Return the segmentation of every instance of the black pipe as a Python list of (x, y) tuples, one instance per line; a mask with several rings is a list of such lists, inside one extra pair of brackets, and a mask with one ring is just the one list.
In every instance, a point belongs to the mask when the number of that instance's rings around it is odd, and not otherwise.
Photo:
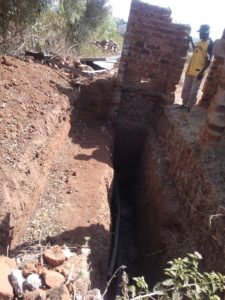
[(109, 265), (108, 272), (108, 278), (112, 278), (111, 277), (113, 274), (116, 266), (116, 262), (118, 254), (119, 237), (120, 227), (120, 213), (121, 215), (120, 208), (120, 199), (118, 183), (115, 177), (114, 179), (114, 189), (113, 200), (116, 206), (116, 212), (117, 212), (115, 225), (114, 236), (114, 240), (112, 253)]

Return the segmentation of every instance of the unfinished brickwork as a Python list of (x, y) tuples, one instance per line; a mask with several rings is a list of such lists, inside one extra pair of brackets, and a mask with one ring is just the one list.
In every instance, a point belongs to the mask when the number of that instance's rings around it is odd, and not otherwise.
[(214, 52), (215, 58), (212, 65), (204, 87), (204, 91), (202, 99), (200, 105), (204, 106), (208, 108), (207, 116), (205, 124), (200, 133), (200, 143), (206, 148), (215, 148), (220, 142), (225, 130), (225, 29), (223, 33), (222, 39), (216, 41), (214, 47)]
[[(177, 114), (180, 114), (172, 107), (166, 107), (164, 115), (158, 116), (157, 132), (165, 155), (163, 161), (158, 161), (158, 164), (166, 163), (169, 172), (171, 176), (172, 186), (176, 188), (177, 195), (172, 202), (177, 210), (170, 220), (171, 224), (165, 227), (161, 216), (164, 211), (160, 212), (158, 219), (161, 224), (158, 229), (158, 232), (161, 237), (161, 244), (158, 249), (169, 249), (168, 257), (183, 255), (188, 252), (199, 251), (204, 258), (204, 265), (209, 270), (216, 270), (224, 273), (223, 257), (225, 246), (224, 230), (225, 226), (224, 211), (224, 197), (225, 193), (224, 176), (224, 159), (216, 161), (214, 153), (202, 152), (197, 143), (193, 143), (193, 137), (197, 138), (198, 132), (186, 127), (182, 115), (178, 118)], [(162, 201), (164, 200), (169, 203), (165, 196)], [(168, 185), (169, 180), (166, 181)]]
[[(203, 95), (201, 99), (199, 104), (207, 108), (209, 107), (212, 100), (212, 99), (216, 93), (218, 88), (222, 83), (221, 81), (222, 77), (224, 61), (224, 58), (219, 56), (214, 53), (214, 59), (212, 63), (207, 77), (203, 89)], [(225, 40), (225, 29), (224, 31), (221, 40)]]
[[(129, 114), (137, 105), (133, 105), (133, 100), (136, 97), (130, 97), (130, 93), (139, 95), (141, 90), (148, 91), (148, 94), (152, 96), (152, 100), (158, 105), (158, 101), (159, 97), (154, 97), (157, 95), (167, 95), (167, 103), (173, 103), (176, 85), (179, 82), (185, 61), (188, 45), (186, 38), (190, 31), (190, 27), (186, 25), (174, 24), (171, 19), (171, 10), (168, 8), (163, 8), (145, 3), (138, 0), (133, 0), (131, 4), (130, 14), (126, 32), (118, 76), (118, 88), (115, 92), (113, 99), (113, 106), (127, 112), (127, 117), (130, 118)], [(139, 98), (139, 106), (149, 101), (144, 93), (143, 101)], [(145, 106), (147, 111), (152, 110), (152, 103), (149, 108)], [(130, 98), (129, 102), (126, 98)]]
[(187, 50), (187, 43), (185, 39), (189, 33), (190, 29), (188, 26), (173, 24), (171, 20), (171, 10), (167, 8), (163, 8), (136, 1), (132, 1), (129, 19), (126, 32), (120, 67), (119, 78), (122, 84), (145, 89), (145, 88), (155, 92), (159, 92), (168, 94), (175, 92), (175, 85), (179, 82), (185, 61)]

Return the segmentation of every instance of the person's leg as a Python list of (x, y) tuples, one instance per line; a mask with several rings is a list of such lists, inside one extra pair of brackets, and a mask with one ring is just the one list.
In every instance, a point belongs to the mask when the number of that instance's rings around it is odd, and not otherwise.
[(185, 78), (183, 86), (182, 95), (181, 93), (182, 103), (184, 105), (186, 105), (190, 96), (191, 88), (192, 88), (192, 84), (194, 77), (186, 74), (185, 77)]
[(194, 78), (190, 92), (188, 101), (187, 102), (186, 106), (190, 109), (196, 104), (197, 100), (197, 96), (199, 88), (201, 84), (202, 80), (198, 80), (197, 78)]

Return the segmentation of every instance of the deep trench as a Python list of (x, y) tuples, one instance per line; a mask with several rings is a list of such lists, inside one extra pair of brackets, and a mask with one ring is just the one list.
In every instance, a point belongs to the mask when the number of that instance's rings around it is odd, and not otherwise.
[[(131, 280), (134, 277), (143, 275), (142, 260), (138, 236), (138, 217), (137, 212), (138, 190), (138, 179), (140, 170), (140, 163), (144, 146), (146, 141), (147, 133), (143, 129), (130, 129), (119, 127), (115, 131), (114, 149), (113, 162), (115, 174), (112, 207), (112, 242), (111, 259), (109, 265), (109, 278), (121, 265), (126, 266), (126, 272)], [(110, 292), (110, 297), (120, 294), (120, 290), (119, 286), (121, 282), (122, 271), (121, 269), (115, 278), (114, 283)]]

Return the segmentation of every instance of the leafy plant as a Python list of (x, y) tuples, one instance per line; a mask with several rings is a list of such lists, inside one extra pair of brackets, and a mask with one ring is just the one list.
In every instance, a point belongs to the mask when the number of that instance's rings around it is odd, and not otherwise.
[(0, 0), (0, 51), (4, 52), (8, 51), (17, 46), (23, 42), (23, 36), (25, 35), (31, 24), (33, 24), (40, 14), (42, 10), (46, 7), (44, 0), (19, 0), (21, 1), (12, 0), (8, 1)]
[(134, 300), (143, 299), (151, 299), (166, 300), (170, 299), (175, 300), (187, 299), (198, 300), (204, 299), (215, 300), (219, 300), (221, 294), (224, 290), (225, 280), (225, 276), (219, 273), (213, 272), (200, 272), (199, 267), (199, 263), (202, 258), (198, 251), (193, 254), (188, 254), (188, 256), (184, 258), (178, 258), (168, 262), (169, 267), (164, 270), (164, 273), (166, 278), (164, 281), (157, 283), (152, 292), (149, 292), (149, 289), (143, 277), (138, 277), (134, 278), (134, 285), (129, 285), (128, 275), (124, 272), (122, 279), (121, 290), (121, 296), (117, 296), (116, 300), (126, 300), (130, 299)]

